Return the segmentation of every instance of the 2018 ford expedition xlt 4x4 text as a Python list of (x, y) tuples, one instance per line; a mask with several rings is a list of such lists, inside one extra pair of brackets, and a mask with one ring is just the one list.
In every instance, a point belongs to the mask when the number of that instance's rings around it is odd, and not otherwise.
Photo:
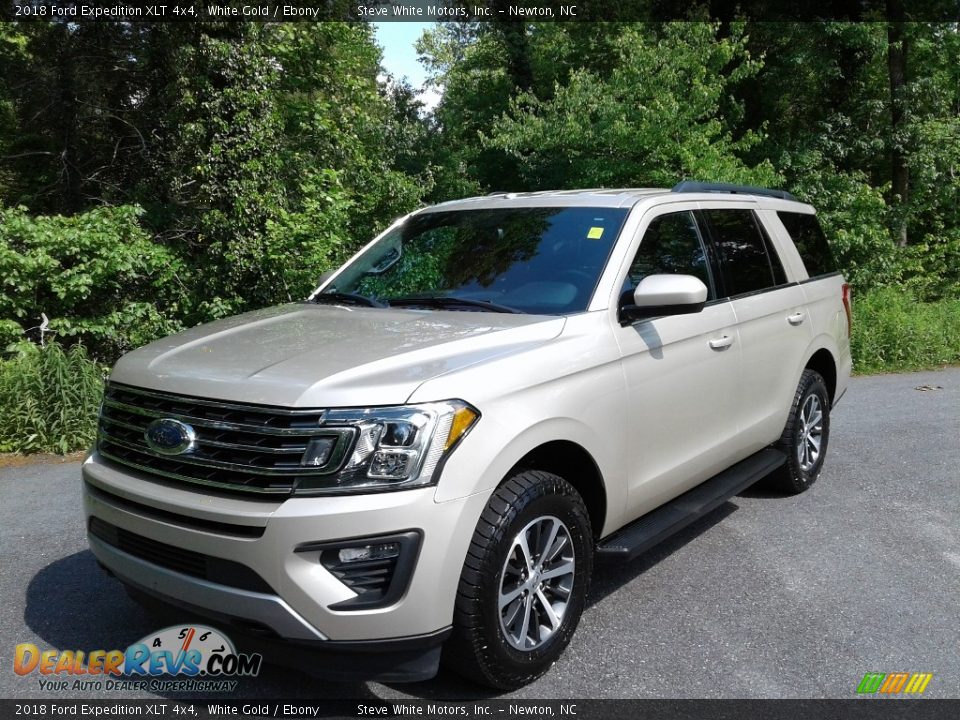
[(112, 370), (102, 408), (96, 447), (81, 470), (90, 546), (101, 564), (136, 596), (179, 607), (290, 653), (306, 651), (331, 675), (416, 680), (435, 675), (441, 658), (471, 677), (499, 688), (514, 688), (543, 675), (568, 644), (581, 616), (595, 560), (627, 561), (764, 476), (774, 475), (788, 493), (803, 492), (818, 478), (828, 445), (830, 409), (848, 386), (850, 298), (811, 207), (780, 191), (685, 182), (670, 190), (594, 190), (497, 194), (426, 207), (399, 220), (334, 273), (307, 300), (202, 325), (129, 353)]

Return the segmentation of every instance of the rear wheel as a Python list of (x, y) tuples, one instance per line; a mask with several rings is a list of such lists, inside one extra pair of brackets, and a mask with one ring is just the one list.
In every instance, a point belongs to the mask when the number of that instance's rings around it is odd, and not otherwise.
[(776, 477), (779, 487), (790, 494), (798, 494), (808, 489), (819, 477), (827, 450), (830, 428), (830, 395), (823, 378), (813, 370), (805, 369), (799, 383), (785, 428), (777, 447), (787, 455), (787, 461)]
[(496, 490), (478, 522), (461, 576), (456, 603), (453, 634), (444, 649), (444, 660), (463, 675), (500, 689), (513, 689), (529, 683), (546, 672), (568, 645), (582, 613), (592, 569), (593, 541), (589, 515), (579, 494), (565, 479), (542, 471), (524, 471), (513, 476)]

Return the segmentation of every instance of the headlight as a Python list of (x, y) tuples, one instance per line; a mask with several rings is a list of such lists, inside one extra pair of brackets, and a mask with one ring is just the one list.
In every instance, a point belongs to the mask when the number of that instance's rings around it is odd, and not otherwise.
[[(363, 409), (331, 410), (323, 417), (323, 427), (354, 428), (354, 439), (348, 456), (339, 471), (328, 475), (303, 476), (297, 487), (297, 494), (318, 494), (399, 489), (428, 485), (434, 482), (439, 464), (480, 417), (479, 412), (463, 401), (452, 400), (425, 404)], [(310, 468), (326, 465), (337, 450), (335, 437), (320, 436), (309, 442), (300, 464)]]

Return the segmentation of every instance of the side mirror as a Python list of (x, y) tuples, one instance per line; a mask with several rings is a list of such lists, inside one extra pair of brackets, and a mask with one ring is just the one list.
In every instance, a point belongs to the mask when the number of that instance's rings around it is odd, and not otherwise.
[(640, 319), (662, 316), (697, 313), (703, 309), (708, 293), (707, 288), (700, 279), (690, 275), (657, 274), (644, 277), (633, 292), (633, 304), (623, 304), (619, 310), (619, 320), (622, 326)]
[(317, 287), (321, 287), (326, 284), (328, 280), (332, 277), (336, 270), (332, 269), (326, 271), (321, 274), (319, 278)]

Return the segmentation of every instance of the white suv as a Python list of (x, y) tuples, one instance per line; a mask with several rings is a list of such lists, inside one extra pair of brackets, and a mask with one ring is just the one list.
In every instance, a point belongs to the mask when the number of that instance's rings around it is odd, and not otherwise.
[(329, 676), (418, 681), (435, 675), (441, 657), (468, 676), (500, 688), (515, 688), (543, 674), (567, 646), (582, 614), (595, 559), (629, 560), (764, 476), (775, 474), (787, 492), (802, 492), (819, 477), (827, 446), (830, 410), (846, 388), (851, 367), (849, 296), (811, 207), (778, 190), (684, 182), (674, 188), (493, 194), (424, 208), (400, 219), (327, 279), (309, 299), (200, 326), (134, 351), (118, 361), (106, 390), (96, 448), (82, 467), (90, 546), (101, 564), (140, 600), (172, 605), (214, 620), (284, 662), (307, 651), (312, 667)]

